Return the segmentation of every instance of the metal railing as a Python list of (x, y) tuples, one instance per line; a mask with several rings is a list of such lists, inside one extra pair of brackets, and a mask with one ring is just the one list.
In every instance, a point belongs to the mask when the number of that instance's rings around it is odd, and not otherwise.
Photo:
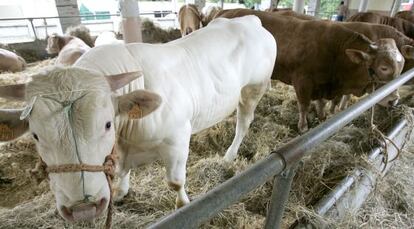
[[(118, 13), (116, 14), (101, 14), (85, 15), (63, 16), (35, 17), (27, 17), (5, 18), (0, 18), (0, 22), (13, 21), (27, 21), (30, 23), (26, 24), (4, 25), (0, 25), (0, 28), (4, 29), (23, 28), (27, 29), (27, 33), (25, 37), (31, 39), (37, 40), (41, 37), (46, 38), (49, 33), (47, 29), (53, 29), (56, 31), (58, 26), (56, 24), (52, 25), (48, 24), (48, 20), (70, 18), (76, 18), (99, 17), (118, 17), (122, 16)], [(152, 12), (143, 12), (139, 14), (142, 16), (154, 16), (154, 20), (161, 22), (172, 22), (175, 26), (175, 18), (168, 18), (158, 17), (155, 15), (163, 15), (172, 14), (177, 15), (177, 12), (167, 11), (156, 11)], [(98, 19), (96, 20), (84, 20), (80, 23), (86, 26), (97, 25), (110, 25), (113, 30), (115, 22), (110, 19)], [(44, 36), (40, 36), (38, 30), (40, 29), (44, 30)], [(35, 21), (40, 20), (43, 24), (36, 25)], [(16, 38), (23, 36), (15, 36)]]
[(211, 218), (225, 208), (237, 202), (244, 196), (276, 176), (269, 209), (267, 216), (265, 228), (280, 228), (280, 224), (295, 170), (302, 157), (309, 153), (311, 149), (327, 139), (353, 120), (359, 116), (412, 78), (414, 77), (414, 69), (411, 69), (350, 107), (334, 116), (301, 136), (295, 138), (280, 148), (270, 153), (268, 157), (256, 163), (248, 169), (219, 185), (202, 196), (150, 226), (151, 229), (160, 228), (194, 228)]

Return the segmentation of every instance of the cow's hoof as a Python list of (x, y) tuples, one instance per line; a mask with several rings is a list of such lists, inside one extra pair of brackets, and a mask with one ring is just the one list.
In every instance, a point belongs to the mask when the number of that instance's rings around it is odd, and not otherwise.
[(184, 206), (190, 202), (187, 198), (187, 200), (182, 200), (177, 198), (176, 201), (176, 206), (175, 204), (176, 209), (178, 209)]
[(223, 161), (230, 163), (234, 161), (236, 159), (237, 155), (235, 156), (230, 156), (230, 155), (226, 153), (223, 159), (225, 160)]
[(309, 126), (301, 126), (303, 127), (298, 127), (299, 129), (300, 134), (304, 134), (305, 133), (309, 130), (308, 127)]

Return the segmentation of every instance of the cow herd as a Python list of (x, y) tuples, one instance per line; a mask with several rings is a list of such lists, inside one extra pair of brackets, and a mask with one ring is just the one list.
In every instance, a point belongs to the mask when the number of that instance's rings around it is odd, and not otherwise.
[[(232, 162), (237, 156), (237, 151), (254, 117), (254, 111), (261, 98), (270, 86), (271, 78), (293, 86), (297, 95), (299, 112), (298, 130), (303, 133), (308, 130), (307, 117), (313, 100), (316, 104), (316, 110), (320, 120), (325, 119), (325, 106), (328, 100), (332, 101), (331, 110), (344, 109), (349, 95), (361, 96), (372, 91), (397, 77), (403, 72), (413, 67), (414, 45), (408, 29), (399, 32), (397, 27), (360, 22), (331, 22), (289, 12), (264, 12), (245, 9), (223, 10), (210, 8), (202, 14), (193, 5), (186, 5), (179, 11), (182, 38), (165, 44), (124, 43), (111, 33), (103, 33), (96, 40), (93, 49), (80, 39), (69, 35), (49, 37), (47, 51), (58, 55), (55, 65), (32, 77), (31, 83), (0, 86), (0, 97), (26, 101), (25, 109), (0, 110), (0, 141), (11, 141), (26, 133), (32, 134), (44, 166), (99, 166), (105, 163), (107, 156), (116, 152), (117, 156), (115, 172), (117, 179), (110, 185), (103, 172), (78, 171), (49, 174), (50, 186), (55, 196), (59, 214), (68, 221), (92, 220), (106, 210), (111, 200), (120, 200), (128, 193), (130, 169), (159, 160), (165, 163), (167, 184), (177, 193), (176, 208), (180, 207), (190, 202), (185, 189), (187, 159), (191, 135), (207, 128), (221, 121), (237, 110), (236, 136), (224, 156), (225, 161)], [(399, 101), (397, 90), (380, 103), (385, 106), (394, 106)]]

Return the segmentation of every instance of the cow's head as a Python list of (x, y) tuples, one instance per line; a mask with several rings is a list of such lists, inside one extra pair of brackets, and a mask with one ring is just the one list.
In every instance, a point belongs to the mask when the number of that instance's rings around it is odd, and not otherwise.
[[(136, 72), (104, 77), (103, 75), (87, 70), (73, 67), (67, 68), (55, 67), (38, 75), (34, 76), (32, 81), (27, 84), (4, 86), (0, 87), (0, 97), (12, 99), (25, 99), (27, 103), (26, 108), (21, 110), (0, 110), (0, 141), (10, 141), (28, 132), (32, 135), (42, 160), (49, 166), (55, 165), (74, 164), (103, 165), (106, 156), (110, 154), (115, 144), (115, 116), (120, 115), (132, 119), (139, 119), (154, 111), (161, 104), (161, 98), (157, 94), (144, 90), (139, 90), (120, 96), (113, 95), (112, 91), (117, 90), (142, 74)], [(61, 216), (67, 220), (72, 221), (89, 220), (98, 216), (107, 208), (110, 197), (108, 182), (103, 172), (71, 172), (67, 173), (49, 173), (50, 187), (55, 196), (58, 210)]]
[[(346, 54), (351, 61), (357, 64), (363, 65), (366, 71), (369, 76), (369, 81), (375, 82), (376, 87), (379, 87), (394, 79), (400, 75), (403, 69), (405, 61), (404, 58), (399, 51), (394, 40), (392, 39), (381, 39), (369, 45), (369, 50), (365, 51), (354, 49), (346, 49)], [(387, 106), (393, 106), (397, 104), (399, 98), (398, 91), (395, 91), (379, 103), (380, 105)], [(371, 88), (368, 88), (368, 91), (371, 91)]]
[(64, 37), (57, 34), (53, 34), (47, 38), (47, 45), (46, 50), (48, 54), (55, 54), (59, 53), (61, 49), (65, 46), (66, 42)]
[(194, 4), (188, 4), (181, 7), (179, 13), (179, 18), (180, 28), (182, 35), (183, 36), (187, 35), (199, 29), (200, 29), (201, 25), (202, 18), (201, 14), (198, 9)]

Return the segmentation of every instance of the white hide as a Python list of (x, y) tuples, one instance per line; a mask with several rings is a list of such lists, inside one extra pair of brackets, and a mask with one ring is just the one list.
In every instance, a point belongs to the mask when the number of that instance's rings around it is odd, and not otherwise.
[[(122, 154), (121, 159), (121, 173), (127, 174), (130, 168), (151, 162), (156, 159), (161, 159), (166, 162), (168, 183), (179, 184), (177, 206), (189, 202), (183, 187), (185, 180), (185, 165), (189, 148), (190, 135), (213, 125), (230, 115), (237, 107), (239, 103), (245, 103), (253, 109), (241, 127), (237, 127), (238, 134), (226, 155), (230, 155), (227, 159), (233, 159), (243, 137), (252, 119), (255, 106), (269, 84), (276, 56), (276, 44), (273, 36), (262, 27), (259, 19), (255, 16), (246, 16), (241, 18), (231, 19), (220, 18), (215, 20), (206, 27), (178, 40), (165, 44), (147, 44), (139, 43), (123, 45), (104, 45), (93, 49), (84, 55), (74, 65), (78, 67), (88, 68), (106, 75), (142, 70), (144, 76), (118, 91), (121, 94), (144, 88), (161, 96), (162, 104), (158, 109), (149, 115), (139, 120), (117, 119), (116, 127), (119, 138), (118, 145)], [(248, 101), (248, 96), (241, 100), (242, 89), (248, 87), (244, 94), (260, 89), (259, 95), (254, 102)], [(118, 188), (124, 191), (120, 194), (125, 196), (128, 186), (127, 175)]]
[(102, 32), (96, 39), (94, 45), (95, 47), (108, 44), (122, 44), (124, 43), (123, 40), (118, 40), (114, 32), (110, 32), (109, 31), (105, 32)]

